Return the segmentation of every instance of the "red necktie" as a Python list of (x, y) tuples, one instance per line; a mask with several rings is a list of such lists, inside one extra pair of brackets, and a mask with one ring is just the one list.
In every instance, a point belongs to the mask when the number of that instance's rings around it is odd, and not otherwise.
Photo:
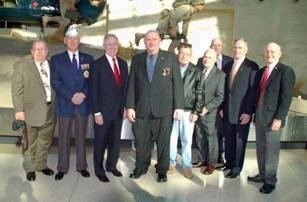
[(114, 75), (116, 82), (117, 86), (120, 86), (120, 77), (119, 70), (117, 66), (116, 59), (114, 58), (112, 58), (113, 63)]
[(269, 66), (267, 66), (264, 71), (263, 76), (262, 74), (262, 79), (260, 85), (257, 97), (257, 105), (259, 102), (260, 98), (263, 91), (266, 86), (267, 80), (268, 80), (269, 72)]

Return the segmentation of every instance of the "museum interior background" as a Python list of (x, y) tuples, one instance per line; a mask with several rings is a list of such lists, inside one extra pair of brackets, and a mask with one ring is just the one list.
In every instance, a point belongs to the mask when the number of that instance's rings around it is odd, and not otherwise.
[[(197, 58), (201, 57), (205, 49), (207, 49), (212, 38), (221, 37), (225, 43), (225, 53), (231, 56), (231, 44), (234, 38), (243, 37), (248, 41), (249, 47), (248, 57), (256, 61), (259, 65), (263, 67), (263, 49), (265, 44), (273, 40), (282, 46), (283, 54), (282, 61), (294, 68), (297, 78), (294, 96), (282, 141), (307, 142), (307, 87), (306, 82), (307, 76), (307, 42), (304, 37), (307, 30), (307, 1), (301, 0), (206, 0), (205, 10), (195, 15), (190, 24), (188, 36), (189, 43), (193, 43), (193, 62), (197, 62)], [(81, 24), (78, 26), (81, 34), (82, 50), (90, 53), (96, 58), (102, 54), (102, 39), (106, 32), (113, 33), (118, 36), (122, 46), (121, 53), (129, 62), (131, 55), (139, 49), (144, 49), (143, 40), (138, 47), (134, 43), (134, 34), (138, 32), (145, 32), (150, 29), (155, 29), (159, 19), (160, 11), (166, 8), (171, 8), (172, 0), (152, 0), (148, 1), (138, 0), (109, 0), (100, 20), (90, 25)], [(40, 28), (36, 26), (28, 26), (24, 25), (20, 28), (4, 28), (1, 21), (0, 38), (0, 55), (1, 59), (0, 66), (0, 143), (6, 142), (8, 137), (14, 137), (19, 134), (11, 130), (11, 124), (13, 117), (10, 89), (10, 79), (14, 63), (29, 53), (31, 41), (40, 36)], [(49, 43), (50, 55), (63, 50), (64, 46), (60, 43)], [(45, 30), (45, 35), (52, 34), (57, 27), (48, 26)], [(162, 49), (167, 49), (171, 40), (163, 40)], [(254, 129), (252, 128), (249, 140), (254, 140)], [(88, 128), (88, 137), (92, 137), (92, 127)]]

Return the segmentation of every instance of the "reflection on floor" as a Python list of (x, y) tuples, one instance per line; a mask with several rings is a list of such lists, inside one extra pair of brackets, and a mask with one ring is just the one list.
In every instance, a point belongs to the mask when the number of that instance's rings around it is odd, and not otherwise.
[[(183, 177), (182, 169), (177, 164), (177, 172), (168, 176), (168, 183), (157, 183), (155, 179), (156, 175), (153, 165), (156, 163), (155, 152), (153, 152), (153, 159), (148, 173), (137, 180), (133, 180), (128, 177), (134, 166), (135, 154), (133, 150), (126, 148), (122, 150), (118, 167), (124, 175), (121, 179), (108, 174), (111, 183), (102, 183), (94, 176), (92, 156), (93, 158), (92, 147), (88, 151), (88, 161), (91, 177), (86, 179), (82, 177), (75, 170), (75, 153), (71, 154), (70, 171), (61, 181), (55, 181), (54, 176), (50, 177), (45, 176), (41, 173), (36, 173), (37, 179), (33, 182), (26, 181), (24, 172), (22, 168), (22, 158), (18, 150), (12, 149), (12, 145), (1, 145), (0, 154), (0, 202), (17, 202), (21, 201), (36, 202), (106, 202), (110, 201), (115, 202), (126, 202), (135, 201), (139, 202), (164, 201), (184, 202), (188, 201), (217, 202), (259, 202), (263, 201), (268, 202), (301, 202), (306, 201), (307, 191), (307, 150), (282, 150), (280, 159), (277, 188), (271, 195), (264, 195), (259, 193), (260, 184), (251, 183), (247, 182), (247, 176), (257, 173), (257, 166), (255, 158), (255, 149), (247, 149), (245, 165), (240, 177), (236, 179), (225, 179), (222, 171), (215, 172), (210, 176), (205, 176), (200, 173), (199, 169), (193, 169), (194, 177), (190, 180)], [(56, 148), (52, 148), (48, 161), (51, 168), (56, 170), (57, 158)]]

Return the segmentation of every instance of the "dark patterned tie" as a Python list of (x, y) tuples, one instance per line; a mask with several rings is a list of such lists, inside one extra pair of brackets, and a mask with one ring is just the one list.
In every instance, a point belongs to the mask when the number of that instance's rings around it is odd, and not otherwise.
[(78, 69), (78, 66), (77, 59), (76, 58), (76, 54), (73, 54), (72, 63), (73, 70), (76, 76), (78, 72), (79, 67)]

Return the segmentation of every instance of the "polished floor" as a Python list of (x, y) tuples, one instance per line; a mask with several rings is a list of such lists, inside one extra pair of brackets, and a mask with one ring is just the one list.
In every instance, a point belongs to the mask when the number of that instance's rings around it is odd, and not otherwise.
[[(75, 154), (71, 153), (71, 167), (69, 173), (60, 181), (55, 181), (53, 176), (49, 177), (45, 176), (41, 173), (36, 174), (37, 179), (33, 182), (26, 181), (24, 172), (22, 168), (22, 158), (17, 148), (13, 145), (8, 145), (0, 144), (0, 202), (109, 202), (131, 202), (135, 201), (140, 202), (149, 202), (154, 201), (161, 202), (165, 201), (184, 202), (192, 201), (196, 202), (200, 201), (205, 202), (280, 202), (305, 202), (307, 197), (307, 150), (299, 149), (281, 150), (278, 178), (279, 179), (276, 190), (267, 196), (259, 193), (260, 184), (247, 182), (247, 176), (257, 173), (257, 166), (255, 158), (255, 149), (247, 149), (245, 165), (240, 177), (236, 179), (230, 179), (224, 178), (224, 172), (218, 171), (210, 176), (206, 176), (200, 173), (199, 169), (193, 169), (194, 177), (191, 179), (186, 179), (183, 175), (179, 164), (177, 167), (177, 172), (168, 176), (168, 182), (164, 183), (157, 183), (155, 171), (153, 166), (156, 162), (154, 152), (151, 166), (147, 174), (136, 180), (133, 180), (128, 177), (134, 166), (135, 154), (133, 150), (129, 148), (122, 149), (118, 166), (124, 175), (122, 178), (114, 177), (108, 174), (111, 183), (102, 183), (94, 176), (92, 156), (92, 148), (88, 148), (88, 158), (89, 170), (91, 174), (91, 178), (83, 178), (75, 170)], [(57, 159), (56, 148), (52, 148), (51, 153), (48, 159), (49, 165), (52, 169), (56, 169)], [(180, 157), (178, 159), (180, 163)]]

